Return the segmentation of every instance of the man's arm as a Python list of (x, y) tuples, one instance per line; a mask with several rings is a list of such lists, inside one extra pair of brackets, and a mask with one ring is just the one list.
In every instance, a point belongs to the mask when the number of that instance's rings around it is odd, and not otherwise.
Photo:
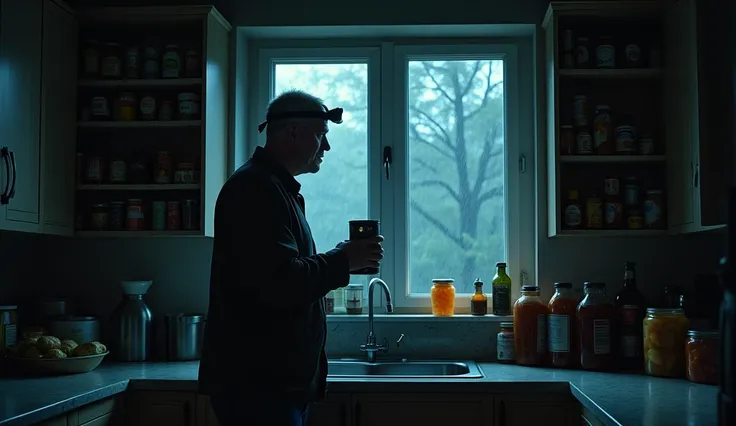
[(290, 220), (288, 204), (273, 182), (256, 182), (252, 179), (243, 179), (236, 189), (224, 194), (224, 198), (218, 201), (217, 215), (221, 216), (223, 228), (215, 231), (226, 231), (224, 237), (230, 240), (231, 261), (237, 262), (238, 281), (248, 284), (248, 291), (254, 291), (262, 304), (282, 305), (286, 303), (297, 306), (313, 302), (323, 297), (331, 290), (348, 285), (349, 279), (349, 267), (347, 255), (338, 249), (311, 256), (299, 256), (296, 240), (289, 229)]

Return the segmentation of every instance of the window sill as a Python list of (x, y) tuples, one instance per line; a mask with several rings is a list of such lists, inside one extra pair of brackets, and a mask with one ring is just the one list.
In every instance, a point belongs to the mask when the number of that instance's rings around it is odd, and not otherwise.
[[(477, 322), (486, 322), (495, 323), (513, 320), (513, 316), (497, 316), (493, 315), (479, 316), (475, 316), (468, 314), (457, 314), (451, 317), (439, 317), (428, 314), (390, 314), (378, 313), (374, 315), (374, 322), (437, 322), (444, 321)], [(363, 309), (365, 313), (359, 315), (351, 314), (327, 314), (327, 323), (352, 322), (367, 322), (368, 318), (367, 309)]]

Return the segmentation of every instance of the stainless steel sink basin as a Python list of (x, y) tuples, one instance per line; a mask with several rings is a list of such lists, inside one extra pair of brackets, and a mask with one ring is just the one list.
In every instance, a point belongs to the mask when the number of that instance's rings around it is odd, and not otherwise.
[(357, 361), (328, 360), (328, 377), (338, 378), (342, 377), (365, 378), (482, 378), (483, 375), (476, 362), (471, 361), (456, 362), (452, 361), (401, 361), (379, 362), (373, 363)]

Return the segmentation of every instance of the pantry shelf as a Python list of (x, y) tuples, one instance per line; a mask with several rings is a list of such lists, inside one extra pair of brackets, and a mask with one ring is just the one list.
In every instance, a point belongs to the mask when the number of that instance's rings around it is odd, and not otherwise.
[(202, 84), (202, 78), (181, 78), (177, 79), (140, 79), (118, 80), (79, 80), (79, 87), (98, 88), (148, 88), (171, 88), (196, 86)]
[(172, 128), (195, 127), (201, 126), (201, 120), (181, 120), (179, 121), (101, 121), (97, 122), (93, 121), (82, 121), (78, 122), (78, 128), (102, 128), (106, 129), (119, 128)]
[(599, 78), (620, 79), (638, 79), (657, 78), (664, 74), (662, 68), (642, 68), (640, 69), (560, 69), (558, 72), (560, 77), (580, 78), (601, 79)]
[(186, 190), (197, 190), (202, 187), (198, 184), (143, 184), (139, 185), (133, 184), (84, 184), (77, 187), (78, 190), (85, 191), (163, 191)]
[(75, 236), (87, 238), (130, 238), (151, 237), (155, 238), (178, 237), (193, 237), (202, 236), (201, 231), (76, 231)]
[(601, 155), (561, 155), (558, 160), (562, 163), (611, 164), (651, 163), (662, 163), (666, 161), (666, 157), (663, 155)]
[(592, 230), (563, 230), (558, 231), (557, 236), (586, 237), (651, 237), (668, 235), (667, 230), (651, 230), (647, 229), (637, 230), (616, 230), (612, 229)]

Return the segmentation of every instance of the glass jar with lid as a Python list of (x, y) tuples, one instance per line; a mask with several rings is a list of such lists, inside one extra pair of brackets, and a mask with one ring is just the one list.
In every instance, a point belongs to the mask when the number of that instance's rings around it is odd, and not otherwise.
[(614, 359), (612, 347), (612, 332), (616, 317), (616, 310), (613, 304), (607, 300), (605, 292), (606, 284), (601, 282), (585, 282), (584, 287), (585, 296), (577, 308), (577, 322), (578, 342), (580, 354), (580, 367), (587, 370), (604, 370), (612, 367)]
[(513, 329), (514, 325), (513, 322), (501, 322), (499, 332), (497, 335), (497, 360), (499, 363), (512, 364), (515, 362), (514, 347), (514, 333)]
[(684, 313), (684, 309), (658, 308), (648, 308), (646, 316), (643, 322), (643, 348), (646, 373), (653, 376), (666, 377), (681, 377), (685, 376), (686, 361), (685, 350), (689, 322)]
[(687, 362), (686, 373), (688, 380), (697, 383), (714, 385), (718, 384), (718, 376), (719, 372), (718, 368), (719, 334), (717, 330), (690, 330), (688, 333), (688, 339), (686, 343), (686, 352)]
[(438, 316), (451, 316), (454, 314), (455, 304), (455, 294), (454, 279), (445, 278), (441, 279), (433, 279), (430, 294), (433, 315)]
[(162, 61), (161, 70), (161, 74), (162, 78), (180, 78), (181, 74), (181, 55), (179, 46), (174, 44), (170, 44), (165, 47), (161, 60)]
[(347, 314), (362, 314), (363, 298), (363, 284), (349, 284), (345, 289), (345, 305)]
[(514, 351), (517, 364), (536, 366), (541, 365), (545, 362), (547, 347), (547, 323), (548, 309), (546, 304), (541, 300), (539, 287), (532, 285), (524, 285), (521, 291), (521, 296), (515, 303), (513, 307), (514, 327)]
[(576, 323), (578, 299), (573, 288), (572, 283), (568, 282), (558, 282), (554, 284), (555, 292), (548, 304), (549, 313), (548, 322), (548, 349), (550, 353), (550, 360), (552, 365), (556, 367), (572, 367), (577, 365), (578, 359), (576, 359), (577, 347)]

